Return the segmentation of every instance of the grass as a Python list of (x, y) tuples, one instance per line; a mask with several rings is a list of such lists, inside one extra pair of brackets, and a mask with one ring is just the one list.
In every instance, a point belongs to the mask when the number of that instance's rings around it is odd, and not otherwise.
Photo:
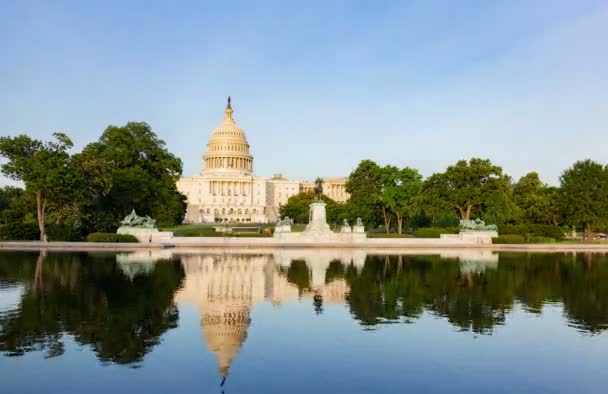
[[(216, 232), (214, 227), (222, 226), (222, 224), (183, 224), (181, 225), (162, 227), (161, 231), (172, 231), (176, 237), (264, 237), (264, 235), (257, 233), (226, 233)], [(272, 227), (274, 226), (256, 224), (238, 223), (240, 224), (233, 223), (231, 224), (226, 224), (227, 227), (257, 227), (261, 229), (268, 227)]]
[(561, 240), (558, 240), (557, 243), (568, 244), (608, 244), (608, 240), (592, 240), (572, 239), (565, 239)]

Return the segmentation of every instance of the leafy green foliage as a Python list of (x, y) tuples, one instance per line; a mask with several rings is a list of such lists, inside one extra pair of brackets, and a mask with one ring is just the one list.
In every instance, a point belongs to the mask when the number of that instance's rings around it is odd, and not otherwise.
[(509, 193), (510, 187), (508, 177), (503, 176), (502, 168), (494, 165), (487, 159), (472, 158), (468, 162), (464, 160), (458, 161), (455, 165), (449, 166), (444, 173), (435, 173), (425, 181), (423, 191), (427, 198), (443, 205), (444, 209), (453, 209), (458, 213), (461, 219), (470, 219), (474, 208), (480, 209), (484, 203), (494, 200), (499, 196)]
[(0, 189), (0, 223), (9, 223), (22, 222), (26, 220), (29, 212), (35, 211), (32, 202), (28, 197), (25, 190), (17, 187), (6, 186)]
[(121, 243), (135, 243), (139, 242), (137, 238), (130, 234), (103, 233), (98, 232), (96, 233), (90, 233), (87, 237), (87, 242), (100, 242)]
[(416, 237), (412, 234), (394, 233), (368, 233), (366, 238), (412, 238)]
[(556, 241), (556, 239), (551, 237), (535, 236), (537, 237), (531, 237), (528, 241), (532, 243), (555, 243)]
[(526, 239), (522, 235), (514, 234), (502, 234), (504, 235), (499, 235), (499, 236), (492, 239), (492, 243), (497, 244), (522, 244), (526, 243)]
[(417, 170), (406, 167), (402, 169), (392, 166), (387, 166), (381, 169), (382, 189), (380, 195), (380, 199), (386, 230), (390, 232), (390, 218), (395, 215), (397, 223), (397, 232), (401, 234), (404, 220), (411, 217), (415, 214), (417, 207), (417, 199), (422, 188), (422, 176)]
[(414, 236), (417, 238), (440, 238), (440, 234), (456, 234), (459, 232), (459, 228), (455, 227), (451, 228), (443, 228), (429, 227), (427, 228), (420, 228), (414, 231)]
[(66, 242), (77, 241), (81, 240), (81, 235), (78, 228), (73, 225), (68, 223), (69, 224), (51, 224), (47, 225), (47, 232), (49, 241), (61, 241)]
[(519, 220), (525, 223), (538, 224), (552, 224), (557, 225), (559, 222), (559, 210), (557, 198), (557, 189), (546, 185), (541, 182), (538, 173), (532, 172), (520, 178), (518, 182), (513, 185), (513, 201), (517, 208), (517, 213)]
[(182, 172), (182, 161), (167, 151), (164, 141), (158, 138), (148, 124), (131, 122), (121, 127), (109, 126), (97, 142), (87, 145), (77, 160), (83, 169), (92, 174), (89, 178), (90, 182), (88, 189), (91, 195), (85, 210), (86, 227), (91, 230), (114, 231), (120, 219), (134, 208), (139, 214), (152, 216), (161, 224), (176, 224), (182, 221), (186, 206), (185, 197), (176, 190), (176, 182)]
[(599, 164), (590, 160), (576, 162), (573, 166), (563, 172), (560, 178), (561, 187), (559, 192), (562, 212), (567, 223), (577, 225), (582, 225), (589, 234), (593, 226), (605, 226), (608, 222), (608, 167)]
[(39, 228), (36, 223), (27, 223), (14, 222), (6, 224), (0, 225), (0, 240), (7, 241), (35, 240), (39, 239), (40, 235)]
[(503, 225), (499, 225), (498, 230), (499, 234), (515, 234), (520, 235), (527, 239), (533, 237), (546, 237), (553, 238), (558, 240), (564, 237), (563, 231), (560, 227), (552, 225), (532, 224), (522, 224), (514, 225), (507, 224)]
[(6, 163), (1, 166), (3, 174), (14, 180), (23, 181), (27, 191), (36, 196), (37, 216), (41, 239), (45, 239), (45, 228), (47, 208), (51, 207), (57, 217), (61, 218), (73, 203), (80, 200), (81, 185), (82, 179), (81, 175), (74, 165), (68, 152), (72, 145), (71, 141), (64, 133), (54, 133), (55, 141), (44, 142), (33, 139), (26, 135), (19, 135), (15, 137), (0, 137), (0, 155), (7, 159)]
[[(290, 197), (285, 205), (281, 205), (279, 212), (281, 217), (289, 216), (292, 219), (297, 223), (308, 223), (310, 207), (310, 204), (314, 202), (316, 198), (314, 192), (303, 192)], [(326, 213), (328, 223), (334, 224), (338, 224), (344, 219), (350, 220), (351, 214), (349, 210), (351, 204), (338, 203), (325, 195), (321, 195), (321, 200), (326, 203)]]
[(382, 187), (382, 168), (374, 162), (370, 160), (364, 160), (359, 163), (356, 169), (351, 172), (345, 186), (346, 190), (350, 195), (350, 201), (352, 208), (352, 214), (356, 217), (360, 217), (365, 224), (369, 227), (376, 226), (381, 220), (380, 208)]

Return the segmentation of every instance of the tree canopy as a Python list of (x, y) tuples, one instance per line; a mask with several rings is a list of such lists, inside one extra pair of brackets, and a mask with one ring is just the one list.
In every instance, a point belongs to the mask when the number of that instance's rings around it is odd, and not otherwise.
[(380, 207), (382, 187), (382, 170), (380, 166), (371, 160), (364, 160), (359, 163), (356, 169), (351, 172), (345, 186), (346, 190), (350, 195), (350, 201), (353, 208), (353, 213), (358, 217), (362, 218), (364, 223), (376, 223), (380, 214)]
[(435, 173), (425, 181), (424, 191), (430, 195), (437, 198), (443, 205), (456, 211), (462, 219), (470, 219), (474, 208), (480, 208), (489, 195), (506, 193), (509, 188), (508, 178), (503, 175), (502, 168), (492, 164), (490, 160), (486, 159), (473, 158), (468, 161), (460, 160), (454, 165), (449, 166), (444, 173)]
[(561, 208), (567, 222), (574, 225), (581, 225), (585, 228), (587, 232), (591, 232), (593, 226), (606, 225), (608, 222), (608, 167), (589, 160), (575, 162), (573, 166), (564, 171), (560, 178), (561, 187), (560, 192)]
[(54, 133), (55, 141), (43, 142), (22, 134), (15, 137), (0, 137), (0, 154), (8, 160), (1, 168), (3, 173), (11, 179), (23, 181), (27, 191), (34, 194), (36, 199), (36, 210), (41, 240), (45, 240), (45, 228), (47, 208), (53, 206), (58, 216), (75, 201), (80, 201), (80, 184), (82, 179), (72, 162), (71, 157), (68, 151), (73, 145), (68, 136), (62, 133)]
[(557, 225), (559, 222), (559, 210), (557, 206), (557, 199), (556, 188), (548, 186), (541, 181), (538, 173), (531, 172), (520, 178), (513, 186), (513, 201), (517, 208), (517, 215), (519, 220), (526, 223), (537, 224), (553, 224)]
[[(286, 203), (280, 207), (279, 213), (281, 217), (287, 216), (294, 220), (297, 223), (308, 223), (309, 217), (310, 204), (316, 200), (316, 196), (314, 191), (307, 192), (303, 192), (290, 197)], [(323, 194), (320, 197), (322, 201), (326, 203), (326, 209), (327, 221), (332, 224), (336, 224), (345, 219), (349, 219), (344, 208), (345, 204), (336, 202), (327, 196)]]
[(185, 197), (177, 191), (176, 183), (182, 171), (182, 161), (166, 150), (165, 142), (157, 137), (148, 124), (131, 122), (122, 127), (110, 126), (104, 131), (98, 142), (87, 145), (77, 159), (83, 171), (87, 173), (88, 187), (90, 198), (85, 210), (87, 226), (98, 231), (115, 229), (119, 220), (134, 208), (140, 214), (153, 216), (159, 223), (181, 223), (186, 208)]

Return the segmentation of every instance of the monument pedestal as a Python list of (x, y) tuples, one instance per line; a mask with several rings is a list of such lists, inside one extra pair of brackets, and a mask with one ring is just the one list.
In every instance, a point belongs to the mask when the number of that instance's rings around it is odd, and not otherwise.
[(327, 223), (326, 212), (326, 204), (321, 201), (316, 201), (310, 204), (309, 217), (309, 222), (303, 232), (292, 232), (283, 228), (283, 222), (279, 221), (274, 233), (274, 238), (280, 240), (287, 242), (301, 243), (331, 243), (335, 242), (342, 243), (350, 243), (354, 241), (365, 241), (366, 237), (363, 226), (358, 219), (358, 225), (352, 228), (346, 223), (340, 228), (341, 232), (334, 232)]
[(326, 204), (321, 201), (317, 201), (310, 204), (309, 217), (309, 222), (306, 227), (305, 232), (325, 233), (329, 233), (333, 234), (330, 227), (327, 223), (326, 216)]
[(136, 237), (140, 243), (155, 243), (168, 241), (173, 238), (173, 232), (162, 232), (155, 228), (128, 227), (123, 226), (117, 230), (117, 234), (128, 234), (132, 235)]
[(457, 234), (441, 234), (439, 239), (448, 240), (453, 240), (466, 241), (472, 244), (492, 244), (492, 239), (498, 236), (497, 231), (491, 230), (481, 230), (477, 231), (473, 230), (462, 230)]

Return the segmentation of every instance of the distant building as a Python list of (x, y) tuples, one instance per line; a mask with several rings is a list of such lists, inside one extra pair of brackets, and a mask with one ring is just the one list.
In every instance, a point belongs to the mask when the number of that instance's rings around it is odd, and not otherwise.
[[(250, 146), (247, 141), (244, 131), (235, 123), (229, 97), (225, 113), (224, 121), (213, 131), (207, 145), (207, 151), (203, 158), (203, 167), (200, 175), (189, 177), (182, 177), (177, 183), (178, 190), (187, 196), (187, 210), (184, 223), (214, 223), (218, 222), (247, 223), (261, 223), (276, 222), (279, 212), (279, 207), (287, 202), (288, 198), (301, 192), (312, 190), (315, 182), (304, 182), (285, 179), (280, 173), (268, 178), (254, 175), (253, 158), (249, 151)], [(348, 200), (349, 196), (345, 189), (346, 178), (324, 178), (324, 194), (335, 201), (344, 202)]]

